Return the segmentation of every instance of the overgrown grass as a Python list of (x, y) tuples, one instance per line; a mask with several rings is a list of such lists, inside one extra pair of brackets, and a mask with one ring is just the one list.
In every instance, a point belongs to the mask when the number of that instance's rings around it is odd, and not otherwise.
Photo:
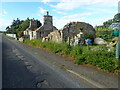
[(6, 35), (8, 38), (15, 39), (14, 37), (8, 36)]
[(106, 47), (102, 45), (103, 46), (99, 45), (101, 46), (88, 46), (90, 47), (84, 46), (69, 46), (65, 43), (61, 43), (47, 42), (43, 42), (39, 40), (28, 40), (24, 41), (24, 43), (34, 46), (45, 48), (46, 48), (55, 53), (58, 53), (62, 55), (66, 55), (74, 58), (75, 59), (75, 63), (78, 64), (90, 64), (98, 67), (99, 68), (104, 69), (102, 70), (115, 71), (119, 71), (120, 69), (119, 62), (118, 64), (119, 60), (117, 59), (115, 59), (115, 50), (110, 52), (108, 52)]

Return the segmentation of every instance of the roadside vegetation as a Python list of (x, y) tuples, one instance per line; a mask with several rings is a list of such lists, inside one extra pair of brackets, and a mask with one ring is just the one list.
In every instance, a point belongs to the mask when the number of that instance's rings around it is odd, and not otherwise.
[(118, 14), (114, 15), (113, 19), (109, 19), (108, 21), (103, 22), (103, 25), (97, 26), (95, 28), (96, 31), (113, 31), (111, 30), (113, 29), (108, 27), (113, 23), (117, 23), (115, 22), (120, 21), (120, 13), (116, 13)]
[(108, 31), (110, 32), (106, 32), (104, 31), (100, 33), (97, 33), (96, 31), (96, 37), (102, 38), (103, 39), (108, 42), (111, 42), (112, 39), (116, 37), (117, 36), (113, 36), (112, 33), (113, 32)]
[(69, 45), (65, 43), (61, 43), (47, 42), (43, 42), (39, 40), (25, 40), (24, 43), (27, 44), (28, 44), (32, 46), (44, 48), (49, 50), (54, 53), (59, 53), (57, 54), (68, 56), (73, 58), (75, 63), (79, 65), (80, 64), (88, 64), (96, 66), (100, 69), (109, 71), (110, 72), (120, 72), (119, 60), (117, 59), (115, 59), (115, 50), (113, 51), (107, 51), (107, 47), (103, 45), (99, 45), (87, 46), (67, 46)]

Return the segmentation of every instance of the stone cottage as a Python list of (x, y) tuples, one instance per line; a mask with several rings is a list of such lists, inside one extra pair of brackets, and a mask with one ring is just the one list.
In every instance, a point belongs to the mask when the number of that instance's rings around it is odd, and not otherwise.
[(53, 32), (49, 32), (51, 33), (47, 35), (49, 36), (43, 37), (42, 41), (51, 41), (55, 42), (60, 43), (63, 41), (62, 38), (63, 40), (62, 36), (63, 38), (62, 31), (60, 30), (54, 30)]
[(30, 40), (35, 39), (39, 39), (43, 41), (48, 41), (59, 42), (63, 42), (63, 41), (68, 43), (70, 45), (81, 45), (85, 43), (85, 39), (93, 39), (95, 38), (95, 34), (96, 34), (95, 30), (92, 26), (92, 25), (89, 24), (84, 22), (71, 22), (67, 24), (62, 28), (64, 29), (59, 30), (54, 26), (53, 25), (53, 20), (52, 16), (49, 15), (49, 12), (47, 12), (47, 15), (44, 15), (44, 20), (43, 25), (39, 26), (41, 27), (37, 27), (38, 25), (37, 26), (37, 21), (33, 19), (30, 21), (30, 25), (24, 32), (24, 37), (27, 36), (25, 37), (29, 37)]
[(92, 26), (92, 25), (89, 24), (84, 22), (71, 22), (67, 24), (63, 27), (62, 33), (63, 31), (63, 41), (67, 42), (71, 45), (79, 45), (84, 44), (85, 39), (89, 39), (87, 38), (92, 39), (94, 39), (96, 34), (95, 30)]
[(53, 20), (52, 16), (49, 15), (49, 12), (47, 12), (47, 15), (44, 15), (44, 21), (42, 26), (38, 27), (37, 26), (37, 21), (33, 19), (33, 20), (30, 21), (30, 25), (24, 32), (24, 37), (27, 36), (28, 36), (30, 40), (35, 39), (41, 39), (42, 41), (42, 38), (48, 36), (48, 33), (49, 35), (51, 31), (52, 33), (55, 29), (56, 30), (58, 29), (54, 26), (53, 25)]
[(29, 38), (30, 40), (35, 39), (37, 38), (36, 34), (36, 30), (38, 27), (38, 25), (37, 20), (33, 19), (31, 19), (30, 22), (30, 24), (28, 28), (23, 32), (24, 34), (24, 38)]
[(85, 43), (85, 39), (89, 39), (87, 38), (92, 39), (96, 38), (95, 37), (95, 33), (96, 34), (95, 30), (90, 24), (83, 22), (71, 22), (67, 24), (66, 24), (63, 28), (62, 30), (58, 30), (54, 31), (49, 34), (48, 35), (48, 36), (43, 38), (43, 41), (48, 41), (59, 42), (63, 42), (63, 41), (68, 43), (70, 45), (81, 45)]

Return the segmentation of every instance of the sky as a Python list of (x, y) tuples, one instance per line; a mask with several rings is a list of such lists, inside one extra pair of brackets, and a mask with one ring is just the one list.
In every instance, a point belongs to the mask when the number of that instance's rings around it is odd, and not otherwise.
[(49, 13), (52, 17), (53, 15), (53, 25), (57, 27), (59, 29), (63, 28), (67, 23), (75, 21), (81, 22), (85, 22), (90, 24), (94, 27), (97, 25), (101, 25), (106, 21), (113, 18), (116, 13), (117, 15), (118, 11), (118, 1), (120, 1), (120, 0), (0, 0), (0, 31), (5, 31), (5, 28), (11, 24), (13, 20), (18, 18), (21, 20), (25, 20), (28, 16), (31, 20), (32, 18), (40, 20), (41, 23), (43, 23), (43, 15), (46, 15), (46, 12), (49, 11)]

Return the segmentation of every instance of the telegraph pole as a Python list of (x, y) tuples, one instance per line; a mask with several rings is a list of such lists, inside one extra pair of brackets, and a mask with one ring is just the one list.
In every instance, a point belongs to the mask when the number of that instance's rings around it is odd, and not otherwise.
[[(120, 59), (120, 21), (118, 21), (119, 27), (118, 26), (119, 33), (118, 44), (117, 42), (116, 49), (116, 59)], [(120, 13), (120, 0), (118, 3), (118, 13)]]
[(118, 42), (116, 46), (116, 59), (120, 59), (120, 24), (118, 30), (119, 28), (119, 35)]

